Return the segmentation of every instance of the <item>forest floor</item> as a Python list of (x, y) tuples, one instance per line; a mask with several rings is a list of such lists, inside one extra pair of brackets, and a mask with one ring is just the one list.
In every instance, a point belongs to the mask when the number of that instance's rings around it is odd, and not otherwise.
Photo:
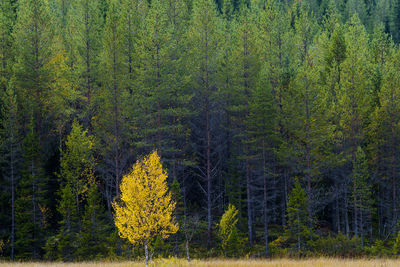
[[(189, 263), (183, 260), (161, 260), (153, 261), (149, 266), (160, 267), (223, 267), (302, 267), (394, 267), (400, 266), (400, 260), (388, 259), (360, 259), (354, 260), (332, 259), (309, 259), (303, 260), (281, 259), (276, 259), (272, 260), (204, 260), (202, 261), (194, 260)], [(43, 263), (38, 262), (36, 263), (20, 263), (0, 262), (0, 267), (48, 267), (140, 267), (144, 266), (144, 262), (92, 262), (70, 263), (51, 262)]]

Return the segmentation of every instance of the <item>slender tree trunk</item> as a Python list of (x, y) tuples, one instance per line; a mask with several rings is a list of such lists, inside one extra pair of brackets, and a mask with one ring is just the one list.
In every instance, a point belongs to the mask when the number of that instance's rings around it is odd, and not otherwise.
[[(354, 224), (354, 235), (357, 236), (358, 236), (358, 230), (359, 232), (358, 225), (358, 215), (357, 200), (355, 194), (354, 194), (353, 199), (354, 216), (353, 220)], [(353, 187), (354, 193), (356, 192), (356, 181), (354, 181), (354, 185)]]
[(117, 74), (118, 71), (117, 66), (117, 57), (116, 53), (117, 48), (115, 44), (116, 42), (116, 38), (115, 33), (116, 29), (114, 27), (113, 32), (113, 92), (113, 102), (114, 124), (114, 155), (115, 173), (115, 177), (116, 195), (118, 198), (119, 194), (119, 185), (120, 175), (119, 171), (120, 167), (120, 157), (119, 144), (120, 140), (119, 109), (118, 89)]
[[(247, 141), (244, 146), (245, 164), (245, 171), (246, 179), (247, 195), (248, 225), (249, 245), (253, 247), (253, 207), (251, 187), (251, 177), (250, 170), (249, 153), (249, 149)], [(248, 110), (249, 82), (248, 80), (249, 76), (249, 67), (248, 58), (249, 54), (248, 43), (247, 30), (244, 35), (243, 46), (243, 82), (245, 102), (244, 120), (247, 120), (249, 111)], [(248, 128), (246, 124), (244, 131), (248, 133)]]
[(11, 137), (12, 141), (11, 146), (10, 145), (11, 151), (11, 159), (10, 163), (11, 171), (11, 181), (12, 207), (12, 217), (11, 238), (11, 260), (14, 260), (14, 256), (15, 238), (15, 186), (14, 167), (14, 160), (13, 141), (13, 136)]
[[(346, 236), (349, 237), (350, 229), (349, 224), (348, 211), (349, 213), (348, 207), (349, 209), (348, 201), (347, 186), (347, 182), (345, 182), (344, 185), (344, 214), (345, 224), (346, 232)], [(347, 179), (346, 177), (345, 179)]]
[[(248, 225), (249, 245), (252, 246), (253, 246), (253, 222), (252, 207), (252, 203), (251, 186), (250, 171), (249, 166), (248, 157), (246, 157), (246, 171), (247, 197), (247, 201), (248, 221)], [(245, 153), (247, 156), (247, 143), (245, 146)]]
[(190, 262), (189, 246), (189, 240), (186, 240), (185, 247), (186, 251), (187, 261)]
[[(397, 197), (396, 199), (397, 193), (396, 175), (395, 156), (395, 150), (396, 146), (395, 141), (395, 128), (393, 119), (392, 118), (391, 129), (391, 136), (392, 140), (391, 151), (391, 163), (392, 193), (392, 198), (393, 226), (396, 226), (397, 222)], [(393, 97), (393, 93), (392, 96), (392, 101), (394, 101)]]
[(148, 267), (149, 259), (149, 255), (148, 248), (147, 239), (144, 243), (145, 251), (145, 266)]
[(92, 96), (91, 79), (91, 62), (90, 53), (91, 47), (89, 34), (90, 30), (89, 21), (89, 0), (84, 3), (86, 4), (85, 9), (85, 47), (86, 79), (86, 85), (87, 93), (86, 95), (87, 99), (87, 103), (88, 113), (86, 114), (87, 118), (88, 131), (90, 135), (92, 131), (91, 116), (92, 118), (91, 109), (91, 100)]
[[(156, 70), (157, 68), (156, 74), (157, 94), (157, 129), (158, 127), (157, 136), (157, 142), (159, 150), (160, 155), (160, 157), (162, 152), (161, 149), (161, 142), (162, 138), (161, 129), (161, 96), (160, 98), (161, 92), (161, 83), (160, 79), (161, 77), (160, 72), (159, 51), (159, 46), (160, 46), (158, 42), (158, 29), (157, 27), (155, 34), (155, 39), (157, 39), (156, 48)], [(158, 16), (156, 19), (156, 24), (158, 24)]]
[(264, 138), (263, 140), (262, 149), (263, 149), (262, 153), (263, 159), (263, 179), (264, 191), (263, 189), (264, 197), (263, 207), (264, 223), (264, 229), (265, 249), (265, 256), (267, 257), (269, 256), (268, 237), (268, 216), (267, 211), (268, 213), (268, 208), (267, 181), (267, 177), (266, 160), (266, 156)]
[(337, 184), (335, 187), (336, 194), (335, 199), (335, 205), (336, 221), (336, 227), (337, 233), (340, 233), (341, 231), (341, 222), (340, 218), (339, 195), (338, 193), (339, 189)]
[(360, 212), (360, 227), (361, 243), (361, 249), (363, 249), (364, 241), (364, 230), (363, 213), (361, 209)]
[[(305, 144), (306, 156), (306, 167), (307, 189), (307, 197), (308, 203), (307, 207), (308, 215), (308, 222), (310, 230), (310, 239), (312, 239), (312, 211), (311, 190), (311, 177), (310, 173), (311, 167), (310, 144), (309, 137), (310, 139), (310, 112), (309, 105), (308, 88), (308, 84), (307, 84), (305, 92), (306, 123), (305, 128), (306, 140)], [(306, 76), (305, 79), (307, 79)]]
[(32, 251), (33, 249), (33, 258), (36, 258), (36, 214), (36, 176), (34, 170), (34, 163), (32, 158), (31, 162), (31, 166), (32, 186), (32, 217), (33, 225), (32, 234), (33, 246)]
[(210, 117), (210, 109), (209, 96), (210, 92), (209, 83), (208, 48), (208, 32), (206, 28), (205, 35), (205, 59), (204, 57), (205, 63), (205, 103), (206, 129), (206, 168), (207, 190), (207, 208), (208, 234), (207, 247), (210, 248), (211, 246), (211, 238), (212, 222), (212, 218), (211, 209), (212, 211), (211, 192), (212, 183), (211, 179), (212, 177), (211, 170), (211, 140)]
[(288, 201), (288, 193), (287, 176), (287, 170), (284, 170), (283, 177), (283, 193), (282, 208), (282, 225), (286, 225), (286, 209)]

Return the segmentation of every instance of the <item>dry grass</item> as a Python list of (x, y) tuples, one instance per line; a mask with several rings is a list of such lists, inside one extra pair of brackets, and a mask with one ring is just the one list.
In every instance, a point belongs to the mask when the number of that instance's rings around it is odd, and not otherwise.
[[(168, 259), (170, 260), (160, 260), (151, 262), (151, 266), (168, 267), (247, 267), (324, 267), (395, 267), (400, 266), (400, 260), (381, 259), (371, 260), (364, 259), (358, 260), (325, 259), (292, 260), (290, 259), (262, 260), (215, 260), (193, 261), (189, 263), (184, 260)], [(50, 263), (18, 263), (0, 262), (0, 267), (62, 267), (140, 267), (144, 266), (144, 262), (94, 262), (72, 263), (58, 263), (54, 262)]]

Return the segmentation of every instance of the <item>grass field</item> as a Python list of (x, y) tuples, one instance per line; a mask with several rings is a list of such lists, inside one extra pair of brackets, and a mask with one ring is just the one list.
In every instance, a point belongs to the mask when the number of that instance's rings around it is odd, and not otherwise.
[[(150, 266), (169, 267), (219, 267), (276, 267), (346, 267), (394, 267), (400, 266), (400, 260), (381, 259), (367, 260), (368, 259), (354, 260), (328, 259), (289, 260), (291, 259), (279, 259), (277, 260), (221, 260), (199, 261), (193, 261), (189, 263), (183, 260), (163, 260), (153, 261)], [(46, 267), (139, 267), (144, 266), (144, 263), (138, 262), (97, 262), (75, 263), (18, 263), (0, 262), (0, 267), (37, 267), (41, 266)]]

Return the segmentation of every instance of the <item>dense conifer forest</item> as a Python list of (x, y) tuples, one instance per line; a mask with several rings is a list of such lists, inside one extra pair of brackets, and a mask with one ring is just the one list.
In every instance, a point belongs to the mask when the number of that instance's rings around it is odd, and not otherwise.
[(149, 246), (150, 258), (174, 256), (191, 258), (222, 257), (311, 256), (393, 256), (400, 253), (400, 51), (400, 0), (46, 0), (45, 0), (0, 0), (0, 260), (58, 260), (135, 259), (143, 256), (143, 248), (119, 237), (115, 223), (113, 202), (120, 196), (121, 181), (132, 169), (134, 163), (156, 149), (168, 174), (167, 183), (176, 206), (173, 214), (180, 229), (166, 240), (159, 235)]

